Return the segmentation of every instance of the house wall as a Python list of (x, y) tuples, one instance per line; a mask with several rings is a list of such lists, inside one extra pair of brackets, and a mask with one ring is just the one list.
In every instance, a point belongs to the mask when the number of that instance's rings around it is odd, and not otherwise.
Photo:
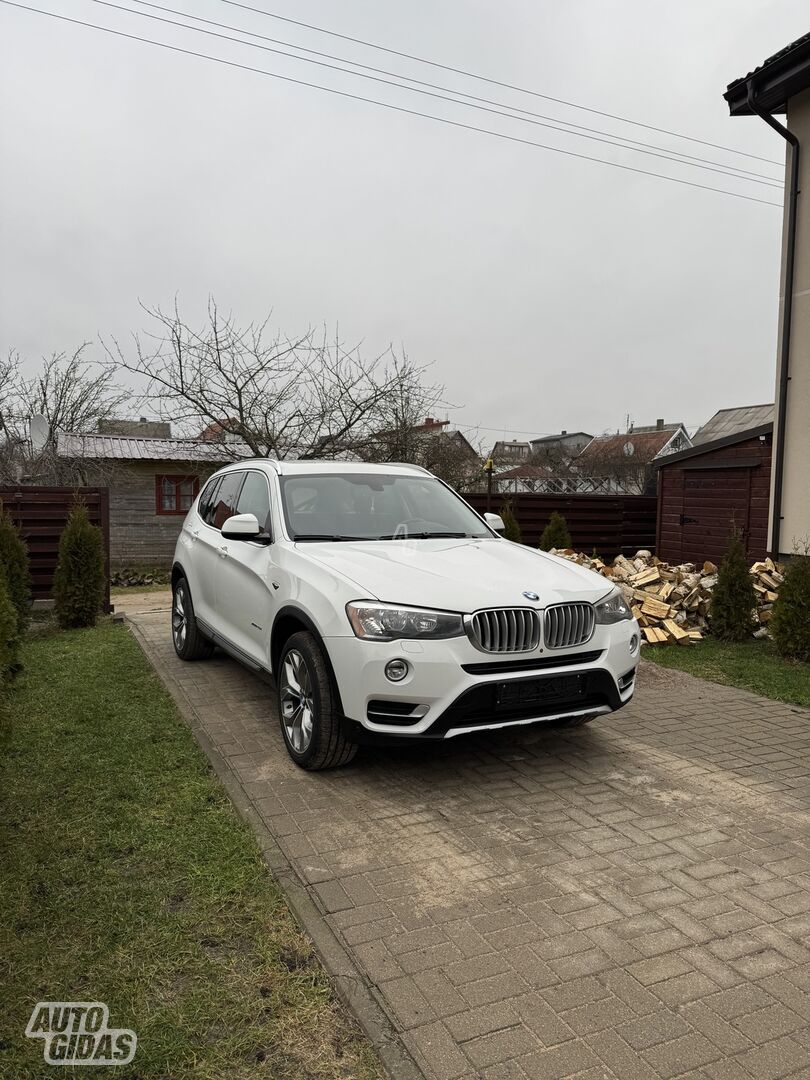
[(752, 561), (765, 557), (768, 541), (768, 508), (769, 502), (772, 437), (769, 433), (762, 441), (757, 437), (668, 464), (661, 465), (658, 470), (658, 512), (656, 552), (663, 560), (674, 563), (687, 562), (719, 561), (725, 552), (732, 525), (743, 531), (748, 556)]
[(112, 568), (134, 564), (170, 565), (176, 543), (184, 516), (156, 514), (156, 476), (164, 474), (198, 476), (201, 484), (219, 467), (168, 461), (164, 462), (137, 462), (121, 463), (121, 467), (109, 481), (110, 535), (110, 559)]
[[(789, 382), (785, 428), (785, 461), (784, 465), (780, 543), (781, 555), (792, 553), (794, 542), (810, 536), (810, 209), (806, 195), (800, 195), (798, 203), (792, 322), (789, 369)], [(788, 101), (787, 125), (797, 136), (801, 144), (799, 187), (802, 192), (810, 192), (810, 89)], [(780, 378), (781, 334), (785, 287), (786, 228), (783, 227), (782, 264), (780, 288), (779, 335), (777, 352), (776, 401)], [(787, 182), (786, 178), (785, 223), (787, 215)]]

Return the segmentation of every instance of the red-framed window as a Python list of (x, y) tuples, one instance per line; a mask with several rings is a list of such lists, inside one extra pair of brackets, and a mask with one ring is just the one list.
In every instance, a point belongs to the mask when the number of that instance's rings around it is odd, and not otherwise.
[(184, 515), (190, 508), (194, 499), (199, 491), (199, 476), (168, 474), (157, 474), (155, 478), (156, 486), (156, 514), (161, 515)]

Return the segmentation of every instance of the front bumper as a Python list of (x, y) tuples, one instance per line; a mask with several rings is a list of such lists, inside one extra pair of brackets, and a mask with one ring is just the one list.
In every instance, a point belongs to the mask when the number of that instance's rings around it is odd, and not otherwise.
[[(631, 651), (631, 639), (639, 635), (637, 623), (631, 620), (609, 626), (598, 626), (588, 645), (570, 649), (542, 650), (508, 656), (481, 653), (465, 637), (438, 641), (369, 642), (353, 637), (335, 637), (325, 640), (338, 684), (348, 735), (356, 741), (371, 742), (450, 738), (465, 733), (588, 714), (607, 713), (622, 707), (632, 698), (639, 650)], [(399, 684), (388, 681), (383, 670), (390, 659), (407, 660), (409, 673)]]

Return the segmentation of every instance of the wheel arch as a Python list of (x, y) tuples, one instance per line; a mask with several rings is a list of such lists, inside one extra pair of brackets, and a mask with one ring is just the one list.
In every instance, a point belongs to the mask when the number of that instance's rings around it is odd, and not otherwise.
[(324, 639), (312, 618), (303, 610), (292, 605), (286, 605), (279, 610), (274, 618), (270, 640), (270, 661), (272, 674), (276, 679), (278, 671), (280, 658), (285, 643), (295, 632), (304, 631), (311, 633), (317, 640), (322, 650), (339, 707), (342, 713), (342, 705), (339, 687), (330, 655)]

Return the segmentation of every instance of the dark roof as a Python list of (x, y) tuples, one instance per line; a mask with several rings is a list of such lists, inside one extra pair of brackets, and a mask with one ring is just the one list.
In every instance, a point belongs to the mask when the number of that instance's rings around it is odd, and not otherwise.
[(680, 425), (660, 429), (644, 430), (640, 432), (637, 430), (621, 434), (597, 436), (586, 446), (575, 461), (585, 463), (591, 460), (599, 461), (604, 459), (625, 455), (625, 446), (632, 445), (632, 452), (626, 456), (631, 457), (639, 464), (650, 462), (681, 429)]
[(810, 31), (781, 49), (748, 74), (730, 83), (724, 96), (729, 105), (730, 115), (751, 115), (752, 111), (748, 104), (748, 85), (753, 80), (757, 93), (757, 101), (767, 111), (773, 113), (785, 113), (788, 99), (810, 86)]
[(556, 434), (543, 436), (530, 440), (532, 445), (539, 443), (560, 441), (578, 437), (583, 437), (590, 440), (593, 436), (591, 434), (581, 431), (567, 431)]
[(682, 451), (665, 456), (652, 462), (653, 468), (660, 468), (725, 447), (736, 445), (749, 439), (773, 433), (773, 423), (772, 421), (744, 431), (740, 431), (728, 436), (694, 446)]
[(774, 404), (763, 404), (759, 405), (722, 409), (715, 413), (695, 434), (692, 439), (693, 445), (711, 442), (773, 421), (774, 415)]

